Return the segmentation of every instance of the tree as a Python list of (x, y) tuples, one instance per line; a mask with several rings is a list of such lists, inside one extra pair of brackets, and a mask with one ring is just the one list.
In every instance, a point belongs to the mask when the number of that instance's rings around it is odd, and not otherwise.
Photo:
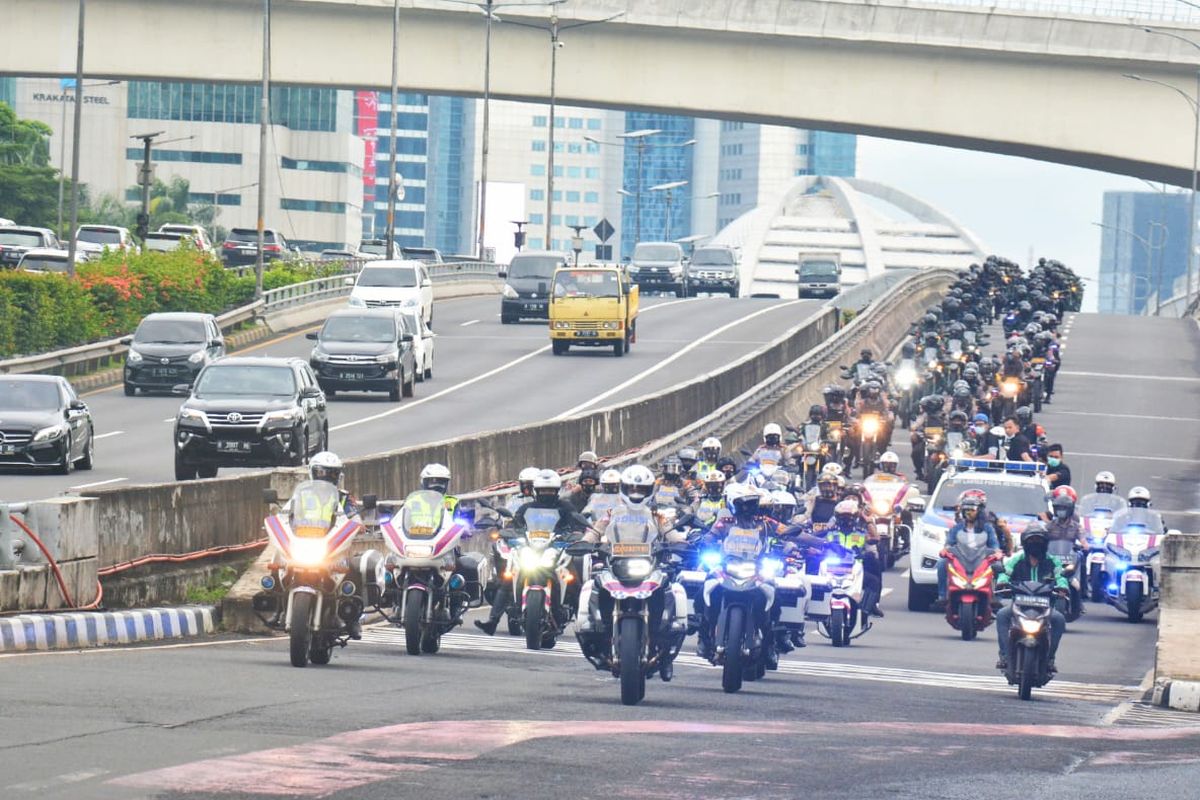
[(49, 167), (49, 141), (52, 131), (46, 124), (33, 120), (22, 120), (17, 117), (13, 108), (6, 103), (0, 101), (0, 164), (33, 167)]
[[(216, 216), (216, 208), (211, 204), (190, 204), (190, 185), (188, 180), (179, 176), (173, 176), (168, 184), (158, 179), (151, 186), (149, 208), (150, 218), (149, 229), (153, 231), (164, 224), (196, 224), (205, 226), (213, 236), (217, 236), (213, 223)], [(132, 203), (110, 194), (106, 194), (89, 203), (80, 218), (92, 223), (114, 225), (135, 229), (140, 203)]]
[(36, 121), (19, 119), (12, 108), (0, 101), (0, 217), (9, 218), (24, 224), (48, 226), (55, 220), (58, 171), (49, 166), (49, 138), (52, 130), (44, 124)]

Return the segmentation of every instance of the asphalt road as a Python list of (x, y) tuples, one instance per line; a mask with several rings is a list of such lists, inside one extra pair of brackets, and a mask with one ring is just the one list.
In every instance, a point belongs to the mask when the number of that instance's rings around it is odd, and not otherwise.
[[(1137, 701), (1153, 661), (1154, 617), (1134, 626), (1100, 605), (1069, 626), (1058, 657), (1059, 677), (1024, 704), (996, 673), (994, 627), (965, 644), (938, 614), (910, 612), (889, 592), (885, 618), (847, 649), (835, 649), (810, 631), (810, 646), (785, 657), (779, 671), (731, 696), (720, 691), (718, 671), (695, 660), (689, 641), (672, 683), (651, 682), (642, 706), (622, 707), (616, 682), (588, 666), (569, 636), (553, 651), (531, 653), (516, 639), (455, 632), (436, 656), (406, 657), (398, 630), (375, 626), (325, 667), (290, 668), (283, 640), (225, 639), (178, 645), (0, 657), (0, 796), (58, 798), (395, 798), (451, 797), (782, 798), (851, 796), (857, 800), (991, 796), (999, 798), (1193, 799), (1200, 762), (1200, 721), (1193, 715), (1152, 709)], [(1195, 474), (1188, 442), (1141, 423), (1124, 427), (1107, 415), (1146, 413), (1149, 400), (1165, 416), (1187, 418), (1192, 382), (1157, 378), (1198, 374), (1149, 356), (1118, 363), (1107, 341), (1115, 322), (1085, 316), (1072, 321), (1058, 397), (1039, 420), (1074, 453), (1099, 452), (1126, 486), (1143, 479), (1165, 504), (1184, 506), (1195, 498), (1169, 488)], [(1120, 329), (1121, 342), (1137, 350), (1148, 336), (1155, 353), (1196, 353), (1196, 334), (1185, 325), (1143, 320)], [(903, 587), (903, 563), (885, 577), (886, 587)], [(1143, 384), (1154, 387), (1146, 397), (1122, 396)]]
[[(680, 300), (647, 298), (639, 325), (638, 340), (626, 357), (617, 360), (609, 350), (574, 349), (567, 357), (552, 356), (544, 323), (500, 325), (496, 297), (439, 301), (436, 316), (434, 379), (416, 385), (415, 397), (395, 404), (380, 394), (340, 395), (330, 402), (331, 445), (343, 458), (549, 419), (564, 413), (617, 403), (678, 384), (760, 348), (814, 312), (820, 302), (717, 297)], [(96, 422), (98, 466), (92, 471), (59, 476), (29, 471), (0, 474), (0, 495), (7, 500), (41, 499), (80, 488), (173, 480), (171, 435), (179, 398), (168, 396), (126, 397), (120, 387), (95, 392), (86, 398)], [(252, 349), (253, 354), (307, 357), (313, 344), (300, 333)]]

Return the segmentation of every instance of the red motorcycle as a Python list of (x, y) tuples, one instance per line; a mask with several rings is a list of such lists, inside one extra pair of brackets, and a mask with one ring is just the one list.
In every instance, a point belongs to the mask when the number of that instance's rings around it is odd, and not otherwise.
[(971, 548), (960, 544), (942, 552), (941, 556), (947, 560), (948, 591), (946, 609), (946, 618), (951, 627), (959, 630), (964, 641), (972, 641), (979, 631), (987, 628), (993, 621), (992, 599), (994, 594), (992, 564), (998, 558), (993, 552), (985, 548)]

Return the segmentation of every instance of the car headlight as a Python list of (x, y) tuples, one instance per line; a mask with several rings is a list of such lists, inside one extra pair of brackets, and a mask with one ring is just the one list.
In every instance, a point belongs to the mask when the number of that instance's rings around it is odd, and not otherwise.
[(375, 361), (378, 363), (388, 363), (397, 362), (399, 359), (399, 355), (398, 351), (394, 351), (387, 353), (385, 353), (376, 357)]
[(755, 563), (748, 561), (740, 561), (731, 563), (726, 566), (726, 571), (731, 575), (740, 579), (747, 579), (753, 576), (757, 569)]
[(627, 267), (627, 272), (632, 275), (636, 275), (640, 271), (640, 267), (631, 265)]
[(193, 422), (202, 426), (206, 426), (208, 422), (206, 414), (202, 411), (189, 408), (181, 408), (179, 412), (178, 418), (180, 422)]
[(325, 559), (327, 548), (325, 540), (321, 539), (294, 539), (291, 544), (292, 561), (301, 566), (317, 566), (323, 563)]
[(367, 306), (365, 300), (360, 297), (351, 296), (348, 303), (350, 307), (362, 308)]
[(280, 410), (272, 411), (265, 414), (262, 421), (264, 425), (274, 422), (297, 422), (303, 419), (304, 415), (302, 410), (298, 408), (289, 408)]
[(625, 574), (633, 578), (643, 578), (647, 576), (651, 573), (653, 566), (652, 562), (648, 559), (630, 559), (625, 562)]
[(602, 324), (602, 328), (609, 330), (615, 330), (621, 328), (621, 323), (618, 321), (607, 321)]
[(126, 361), (130, 364), (140, 364), (143, 360), (143, 356), (138, 352), (136, 350), (130, 349), (127, 353)]
[(416, 298), (408, 298), (401, 302), (404, 307), (414, 307), (419, 304), (419, 300)]
[(517, 299), (519, 296), (515, 289), (511, 285), (505, 284), (502, 288), (502, 296), (508, 298), (513, 299)]
[(572, 323), (564, 321), (557, 321), (553, 323), (553, 327), (557, 330), (565, 330), (570, 329)]
[(1022, 617), (1018, 617), (1019, 624), (1023, 632), (1027, 634), (1036, 634), (1042, 629), (1043, 623), (1041, 619), (1030, 619)]
[(56, 440), (66, 434), (68, 427), (62, 423), (40, 429), (36, 433), (33, 438), (33, 442), (44, 442)]
[(331, 357), (317, 346), (312, 352), (311, 357), (312, 360), (320, 362), (328, 361)]
[(195, 364), (199, 364), (203, 361), (205, 357), (206, 351), (202, 350), (198, 350), (190, 355), (188, 359), (189, 363)]
[(921, 535), (925, 538), (940, 544), (944, 541), (945, 532), (943, 529), (929, 526), (921, 525)]

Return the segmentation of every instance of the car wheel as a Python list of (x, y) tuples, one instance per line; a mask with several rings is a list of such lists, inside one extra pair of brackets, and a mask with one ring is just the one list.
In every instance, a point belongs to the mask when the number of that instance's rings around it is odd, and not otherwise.
[(424, 381), (424, 374), (422, 370), (418, 368), (414, 368), (414, 379), (416, 383), (420, 383)]
[(396, 386), (389, 390), (389, 400), (393, 402), (399, 401), (401, 397), (403, 381), (401, 377), (397, 382)]
[(124, 395), (128, 397), (135, 396), (137, 391), (136, 388), (126, 383), (123, 388), (124, 388)]
[(428, 380), (433, 378), (432, 358), (431, 357), (424, 371), (424, 378)]
[(219, 470), (219, 466), (213, 465), (204, 465), (196, 468), (196, 473), (199, 478), (204, 479), (211, 479), (217, 477)]
[(569, 347), (569, 346), (565, 340), (552, 340), (552, 353), (557, 356), (565, 354)]
[(414, 377), (410, 376), (408, 380), (404, 381), (401, 387), (401, 395), (406, 398), (412, 397), (414, 394)]
[(78, 469), (86, 471), (93, 469), (94, 463), (94, 431), (89, 428), (88, 436), (84, 452), (78, 464)]
[(175, 457), (174, 468), (175, 480), (180, 481), (193, 480), (197, 477), (198, 471), (197, 466), (186, 462), (177, 451)]
[(324, 391), (327, 400), (335, 398), (338, 390), (330, 389), (325, 389)]
[(501, 315), (501, 323), (507, 325), (516, 323), (518, 320), (514, 317), (502, 314)]
[(306, 430), (303, 436), (299, 455), (294, 457), (294, 462), (293, 466), (303, 466), (307, 464), (309, 459), (309, 455), (311, 451), (309, 435)]

